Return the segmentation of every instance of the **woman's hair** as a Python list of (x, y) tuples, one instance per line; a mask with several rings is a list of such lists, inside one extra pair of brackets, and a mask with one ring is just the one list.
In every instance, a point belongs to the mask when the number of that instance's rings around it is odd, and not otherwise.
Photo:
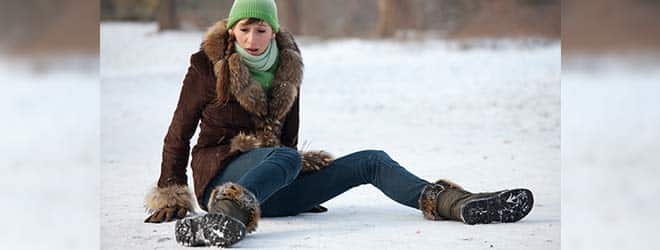
[[(234, 48), (235, 36), (227, 31), (228, 33), (228, 37), (226, 45), (224, 52), (223, 62), (220, 70), (221, 71), (220, 75), (215, 77), (220, 78), (219, 84), (216, 85), (216, 99), (215, 104), (219, 107), (224, 106), (228, 101), (229, 97), (228, 93), (229, 79), (229, 73), (228, 60), (231, 55), (235, 52)], [(248, 18), (244, 24), (247, 25), (263, 22), (264, 20), (256, 18)]]
[(252, 24), (264, 22), (264, 23), (268, 24), (268, 23), (261, 19), (257, 18), (247, 18), (247, 21), (243, 24), (246, 25), (250, 25)]

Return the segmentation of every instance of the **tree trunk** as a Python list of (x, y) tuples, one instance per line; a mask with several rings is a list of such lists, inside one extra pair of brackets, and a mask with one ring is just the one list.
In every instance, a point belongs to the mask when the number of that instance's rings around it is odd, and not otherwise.
[(282, 15), (281, 19), (287, 30), (294, 34), (301, 34), (301, 27), (300, 6), (300, 1), (296, 0), (279, 0), (277, 4), (279, 10)]
[(422, 1), (417, 1), (414, 7), (413, 7), (415, 15), (415, 29), (419, 31), (424, 31), (427, 29), (426, 20), (426, 3), (428, 3), (424, 0), (420, 0)]
[(396, 14), (395, 12), (396, 0), (378, 0), (378, 19), (377, 32), (379, 36), (384, 38), (393, 36), (396, 30)]
[[(396, 22), (397, 20), (397, 28), (410, 30), (416, 28), (414, 8), (415, 1), (411, 0), (397, 0), (395, 4), (395, 8), (397, 15)], [(422, 15), (419, 12), (418, 15)]]
[(179, 29), (179, 24), (176, 13), (176, 0), (160, 0), (158, 8), (158, 15), (159, 31)]

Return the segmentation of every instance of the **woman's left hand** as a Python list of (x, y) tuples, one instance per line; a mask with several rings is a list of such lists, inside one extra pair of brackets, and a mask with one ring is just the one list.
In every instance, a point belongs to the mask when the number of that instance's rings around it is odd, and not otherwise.
[(177, 219), (181, 219), (185, 217), (187, 213), (187, 209), (183, 207), (176, 206), (174, 207), (168, 207), (157, 210), (144, 220), (145, 223), (156, 223), (169, 222)]

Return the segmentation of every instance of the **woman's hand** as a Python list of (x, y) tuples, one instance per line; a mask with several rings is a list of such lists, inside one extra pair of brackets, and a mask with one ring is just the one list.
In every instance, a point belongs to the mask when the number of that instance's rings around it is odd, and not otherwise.
[(168, 207), (159, 209), (154, 212), (143, 221), (146, 223), (160, 223), (173, 221), (177, 219), (181, 219), (185, 217), (188, 212), (186, 208), (178, 206)]
[(194, 211), (193, 202), (194, 198), (187, 185), (169, 185), (171, 186), (162, 187), (154, 186), (147, 194), (145, 198), (145, 206), (151, 214), (143, 221), (146, 223), (156, 223), (169, 222), (178, 219), (184, 218), (187, 214), (188, 211)]

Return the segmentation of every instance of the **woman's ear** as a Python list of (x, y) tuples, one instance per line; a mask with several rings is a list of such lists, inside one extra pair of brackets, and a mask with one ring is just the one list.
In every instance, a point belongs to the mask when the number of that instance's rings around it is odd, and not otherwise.
[(229, 35), (233, 36), (234, 34), (233, 33), (233, 29), (229, 29), (228, 31)]

